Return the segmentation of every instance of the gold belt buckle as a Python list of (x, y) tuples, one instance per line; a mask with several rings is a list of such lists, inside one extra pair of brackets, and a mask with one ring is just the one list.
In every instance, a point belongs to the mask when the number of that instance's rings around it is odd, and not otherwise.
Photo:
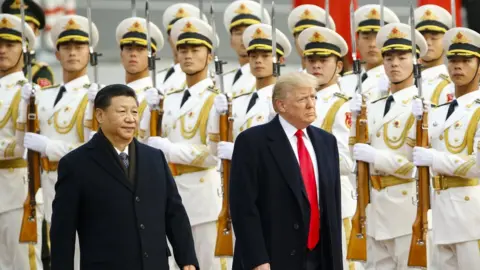
[(445, 190), (448, 189), (448, 185), (446, 180), (444, 176), (442, 175), (438, 176), (437, 175), (434, 179), (435, 183), (434, 188), (435, 191)]

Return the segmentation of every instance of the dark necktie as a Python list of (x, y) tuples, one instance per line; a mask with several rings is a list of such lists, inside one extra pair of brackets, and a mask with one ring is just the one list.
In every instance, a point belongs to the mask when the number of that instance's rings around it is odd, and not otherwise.
[(242, 72), (241, 69), (238, 69), (234, 77), (234, 79), (232, 85), (235, 84), (236, 81), (242, 76)]
[(259, 93), (255, 92), (253, 93), (248, 105), (247, 110), (246, 112), (248, 113), (250, 109), (254, 106), (258, 98), (258, 94)]
[(189, 89), (186, 89), (183, 96), (180, 107), (180, 109), (189, 98), (191, 96), (188, 90)]
[(163, 82), (166, 82), (170, 76), (174, 73), (175, 69), (174, 71), (174, 67), (171, 67), (168, 71), (165, 77)]
[(391, 105), (391, 104), (394, 100), (393, 95), (390, 95), (387, 99), (385, 106), (384, 112), (384, 116), (389, 112)]
[(295, 134), (297, 138), (297, 146), (301, 175), (303, 180), (309, 203), (310, 207), (310, 220), (307, 244), (308, 249), (313, 250), (317, 244), (319, 240), (320, 236), (320, 217), (318, 200), (317, 193), (317, 188), (313, 164), (311, 157), (304, 143), (302, 130), (298, 130)]
[(128, 156), (125, 152), (121, 152), (119, 155), (119, 157), (122, 162), (127, 170), (128, 172), (129, 165), (129, 161)]
[(446, 118), (447, 120), (452, 113), (453, 115), (453, 113), (455, 109), (455, 108), (458, 104), (457, 100), (456, 99), (452, 101), (449, 105), (448, 111), (447, 114)]
[(66, 91), (66, 88), (63, 86), (61, 86), (58, 93), (56, 98), (54, 102), (54, 106), (60, 101)]
[(363, 74), (361, 77), (362, 84), (368, 77), (368, 76), (366, 72), (364, 73)]

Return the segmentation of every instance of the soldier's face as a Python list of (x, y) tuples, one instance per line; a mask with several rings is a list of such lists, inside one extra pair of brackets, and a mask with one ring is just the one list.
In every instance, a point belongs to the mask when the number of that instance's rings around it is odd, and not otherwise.
[(35, 36), (39, 36), (40, 32), (37, 26), (37, 25), (32, 22), (27, 22), (28, 24), (34, 32)]
[(247, 27), (242, 25), (243, 26), (238, 26), (233, 28), (231, 31), (231, 46), (235, 51), (239, 57), (247, 57), (248, 55), (245, 46), (244, 47), (242, 36), (243, 38), (243, 33)]
[(472, 82), (475, 76), (479, 76), (479, 71), (478, 67), (479, 63), (479, 59), (476, 57), (465, 57), (459, 56), (457, 57), (452, 57), (448, 59), (448, 64), (447, 66), (450, 77), (456, 86), (464, 86)]
[(443, 53), (443, 46), (442, 42), (444, 34), (443, 33), (429, 32), (425, 32), (423, 35), (427, 42), (428, 47), (428, 51), (426, 55), (421, 59), (428, 62), (431, 61), (436, 60), (442, 57)]
[(273, 75), (272, 55), (272, 51), (266, 51), (254, 50), (249, 53), (249, 63), (251, 68), (251, 72), (257, 79), (262, 78), (268, 77)]
[(3, 40), (0, 39), (0, 70), (5, 70), (13, 68), (14, 66), (19, 65), (23, 66), (22, 59), (23, 59), (22, 52), (22, 45), (20, 42), (16, 42)]
[(413, 71), (413, 58), (411, 52), (393, 51), (395, 52), (389, 52), (385, 53), (383, 62), (385, 68), (386, 74), (390, 81), (394, 83), (401, 82), (405, 80), (412, 75)]
[(376, 44), (376, 40), (377, 32), (372, 31), (370, 32), (359, 32), (357, 40), (357, 46), (362, 59), (364, 61), (369, 65), (373, 65), (375, 66), (381, 64), (382, 58), (381, 51), (377, 48)]
[(127, 73), (132, 74), (136, 74), (144, 71), (148, 69), (148, 55), (146, 46), (133, 45), (129, 45), (123, 46), (123, 49), (121, 51), (121, 58), (123, 66), (127, 72)]
[(316, 117), (316, 90), (312, 87), (299, 87), (288, 91), (284, 99), (277, 100), (275, 105), (280, 115), (286, 119), (290, 123), (296, 127), (300, 129), (306, 127), (315, 121)]
[(109, 135), (111, 135), (126, 141), (132, 140), (138, 125), (138, 104), (135, 98), (128, 96), (117, 96), (111, 98), (111, 104), (105, 110), (97, 109), (96, 112), (96, 117), (101, 127), (102, 131)]
[(68, 72), (77, 72), (82, 70), (86, 68), (89, 62), (89, 45), (86, 43), (69, 42), (69, 43), (62, 44), (60, 45), (56, 54), (57, 59), (60, 63), (63, 69)]
[(208, 65), (212, 59), (212, 55), (210, 54), (208, 49), (204, 46), (200, 46), (182, 45), (177, 48), (177, 55), (182, 71), (188, 75), (192, 75), (201, 71), (208, 67)]
[(168, 41), (171, 48), (172, 52), (175, 62), (177, 62), (177, 49), (175, 44), (172, 39), (170, 35), (168, 35)]
[(324, 85), (329, 83), (333, 79), (337, 78), (335, 75), (339, 73), (344, 65), (340, 60), (339, 62), (337, 57), (332, 55), (326, 57), (317, 55), (306, 56), (306, 68), (308, 73), (314, 75), (318, 80), (319, 85)]

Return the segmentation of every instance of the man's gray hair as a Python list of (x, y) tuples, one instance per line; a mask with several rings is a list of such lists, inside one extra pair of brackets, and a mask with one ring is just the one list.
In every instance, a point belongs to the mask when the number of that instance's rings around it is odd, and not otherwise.
[(305, 72), (292, 72), (281, 76), (277, 79), (276, 83), (273, 89), (272, 101), (275, 108), (275, 101), (279, 99), (284, 99), (290, 91), (300, 88), (308, 87), (317, 88), (318, 84), (317, 78), (314, 76)]

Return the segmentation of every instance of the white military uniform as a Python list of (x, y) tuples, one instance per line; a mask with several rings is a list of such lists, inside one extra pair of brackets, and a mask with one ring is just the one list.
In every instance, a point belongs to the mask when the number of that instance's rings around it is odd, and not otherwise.
[[(411, 202), (416, 194), (416, 183), (413, 179), (415, 168), (412, 162), (412, 150), (416, 131), (415, 118), (412, 113), (412, 99), (419, 94), (416, 86), (410, 86), (371, 103), (368, 108), (368, 125), (370, 144), (375, 150), (374, 162), (370, 164), (371, 183), (373, 188), (370, 194), (370, 203), (367, 208), (367, 260), (366, 269), (410, 269), (407, 264), (409, 253), (413, 223), (416, 215), (417, 207)], [(377, 36), (376, 44), (383, 52), (392, 50), (397, 51), (411, 51), (411, 27), (401, 23), (392, 23), (381, 28)], [(426, 55), (427, 44), (420, 32), (415, 31), (416, 44), (419, 48), (420, 56)], [(388, 101), (391, 107), (384, 116)], [(350, 134), (355, 134), (355, 127)]]
[[(256, 79), (251, 72), (250, 64), (248, 63), (232, 71), (225, 75), (224, 79), (225, 87), (225, 93), (239, 93), (243, 90), (244, 93), (249, 92), (253, 88), (254, 88), (256, 83)], [(234, 82), (235, 77), (238, 72), (242, 72), (239, 78)]]
[[(276, 113), (273, 109), (272, 100), (273, 89), (274, 85), (273, 84), (257, 90), (253, 87), (250, 91), (242, 92), (232, 92), (232, 115), (234, 119), (233, 124), (233, 136), (234, 140), (243, 131), (251, 127), (267, 123), (269, 121), (274, 117)], [(254, 105), (246, 112), (252, 96), (256, 91), (258, 97)]]
[[(480, 140), (480, 126), (478, 125), (480, 117), (480, 91), (478, 90), (456, 98), (457, 106), (450, 104), (442, 105), (432, 111), (429, 117), (430, 139), (433, 155), (432, 169), (434, 178), (432, 186), (435, 190), (432, 200), (433, 232), (433, 239), (435, 246), (438, 250), (439, 265), (441, 270), (457, 270), (476, 269), (480, 264), (480, 231), (475, 229), (480, 220), (480, 188), (479, 183), (480, 167), (476, 165), (476, 159), (477, 145)], [(444, 44), (447, 56), (456, 55), (455, 50), (462, 50), (458, 56), (479, 56), (477, 51), (472, 52), (471, 46), (480, 46), (480, 35), (472, 30), (464, 28), (453, 28), (445, 34)], [(454, 112), (447, 118), (450, 105), (454, 106)], [(455, 46), (449, 49), (451, 45)]]
[(17, 126), (16, 123), (20, 108), (21, 98), (21, 87), (27, 80), (22, 71), (19, 71), (5, 76), (0, 79), (0, 94), (1, 98), (0, 115), (0, 136), (1, 140), (0, 147), (0, 236), (0, 269), (12, 270), (17, 269), (43, 269), (41, 258), (41, 254), (43, 210), (41, 191), (37, 193), (37, 244), (19, 243), (19, 238), (24, 211), (23, 204), (27, 198), (28, 176), (27, 163), (22, 157), (24, 152), (23, 143), (24, 125)]
[(170, 76), (166, 77), (168, 73), (168, 70), (162, 78), (162, 73), (157, 76), (157, 79), (160, 86), (161, 84), (161, 89), (166, 92), (173, 90), (183, 89), (186, 85), (186, 75), (181, 69), (181, 67), (179, 63), (178, 63), (169, 68), (173, 70)]
[[(28, 176), (27, 161), (23, 159), (24, 150), (23, 139), (26, 125), (17, 125), (17, 121), (26, 111), (26, 107), (22, 105), (21, 88), (27, 81), (22, 71), (11, 73), (0, 78), (0, 269), (4, 270), (27, 269), (43, 269), (41, 257), (43, 210), (43, 200), (39, 191), (36, 195), (37, 209), (37, 244), (25, 243), (20, 243), (19, 239), (24, 211), (23, 204), (27, 198), (28, 182)], [(0, 14), (0, 40), (22, 43), (22, 24), (19, 17), (9, 14)], [(25, 36), (28, 41), (28, 50), (34, 49), (35, 44), (35, 36), (31, 28), (25, 22)]]
[[(163, 110), (164, 114), (162, 120), (162, 137), (167, 138), (170, 147), (163, 149), (172, 173), (175, 178), (178, 190), (190, 220), (195, 244), (195, 248), (200, 268), (212, 270), (221, 269), (227, 269), (227, 260), (214, 257), (217, 231), (216, 225), (222, 202), (222, 195), (220, 175), (216, 168), (218, 161), (216, 157), (217, 142), (219, 141), (219, 115), (213, 105), (217, 92), (210, 78), (206, 78), (187, 88), (170, 90), (166, 92)], [(200, 36), (211, 40), (215, 37), (210, 26), (206, 22), (194, 17), (189, 17), (178, 20), (171, 29), (171, 37), (175, 44), (201, 44), (207, 47), (213, 45), (202, 40)], [(189, 38), (190, 33), (195, 33), (199, 38)], [(189, 95), (183, 105), (184, 95)], [(149, 141), (155, 138), (151, 137)]]
[[(362, 76), (366, 73), (367, 77), (362, 83), (362, 94), (366, 95), (367, 99), (369, 102), (377, 100), (382, 97), (388, 94), (388, 90), (389, 81), (385, 73), (384, 65), (380, 65), (367, 71), (362, 71)], [(355, 94), (357, 87), (357, 75), (352, 74), (339, 78), (340, 89), (341, 88), (347, 96), (352, 96)]]

